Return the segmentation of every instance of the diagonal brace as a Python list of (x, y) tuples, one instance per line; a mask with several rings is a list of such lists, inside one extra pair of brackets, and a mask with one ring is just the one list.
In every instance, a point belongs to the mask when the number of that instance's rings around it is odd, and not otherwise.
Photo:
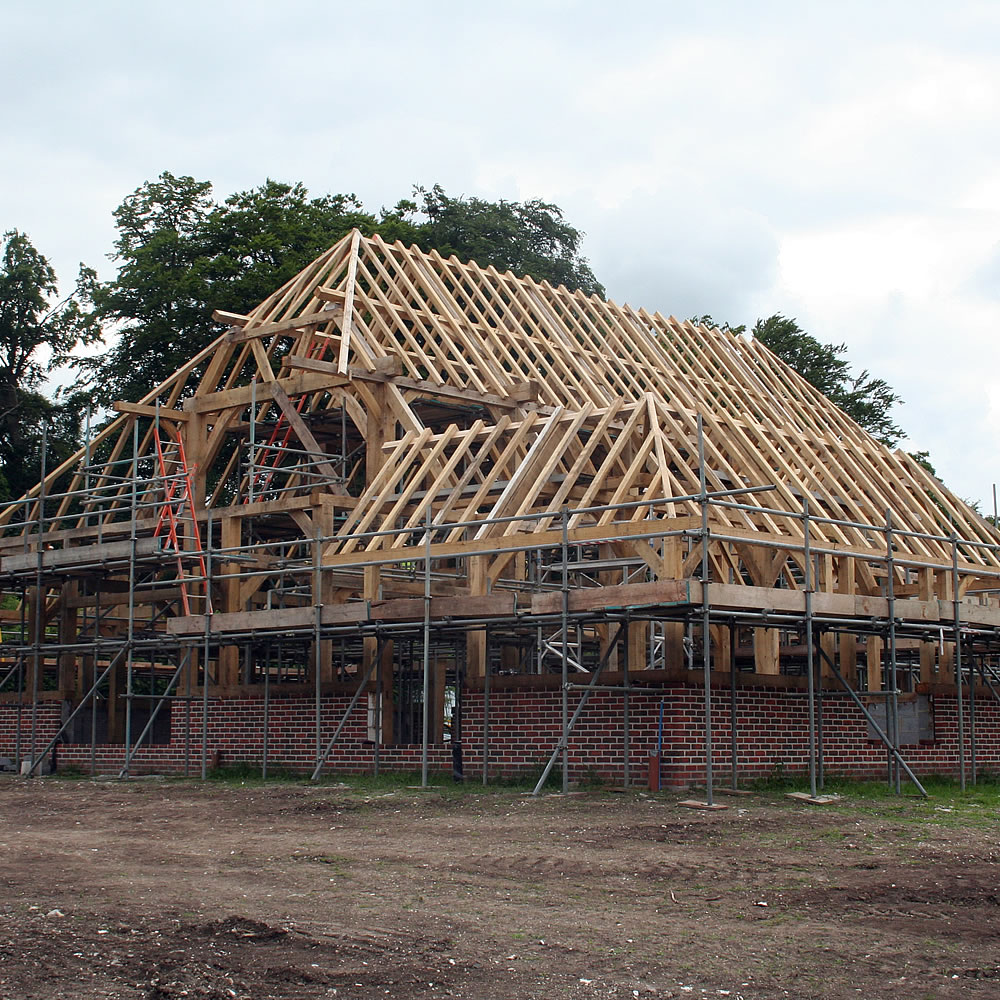
[(565, 738), (561, 736), (546, 765), (532, 793), (533, 796), (538, 796), (560, 754), (565, 748), (568, 742), (568, 738), (573, 729), (598, 682), (601, 673), (614, 651), (625, 628), (625, 622), (620, 622), (612, 640), (608, 643), (606, 652), (599, 662), (588, 685), (583, 694), (567, 726)]
[(130, 643), (124, 646), (114, 656), (83, 698), (80, 703), (70, 714), (40, 754), (35, 755), (26, 776), (30, 776), (55, 745), (74, 719), (88, 702), (90, 698), (96, 696), (97, 689), (117, 663), (131, 647)]
[(376, 666), (380, 661), (384, 645), (386, 640), (380, 638), (377, 643), (375, 654), (364, 676), (337, 727), (317, 761), (315, 768), (311, 776), (312, 781), (318, 781), (322, 769), (348, 720), (370, 680)]
[(167, 685), (163, 696), (158, 701), (143, 730), (132, 746), (127, 748), (126, 757), (118, 776), (120, 779), (128, 776), (130, 765), (135, 753), (151, 731), (155, 721), (165, 701), (166, 696), (177, 681), (182, 671), (190, 661), (191, 651), (189, 647)]
[(855, 703), (861, 710), (865, 717), (887, 749), (922, 795), (927, 798), (928, 794), (911, 769), (876, 721), (866, 706), (846, 680), (833, 660), (822, 647), (819, 647), (820, 656), (828, 663), (836, 678)]

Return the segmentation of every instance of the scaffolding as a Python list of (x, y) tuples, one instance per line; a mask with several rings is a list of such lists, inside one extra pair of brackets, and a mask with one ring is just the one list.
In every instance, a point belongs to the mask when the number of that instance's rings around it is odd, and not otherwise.
[[(479, 698), (482, 781), (499, 769), (491, 702), (500, 686), (558, 691), (557, 727), (536, 792), (559, 764), (562, 790), (570, 787), (570, 740), (598, 691), (621, 697), (621, 781), (636, 780), (633, 739), (635, 701), (696, 684), (702, 695), (701, 759), (708, 804), (717, 784), (719, 692), (728, 693), (730, 784), (741, 781), (737, 693), (752, 682), (806, 699), (808, 780), (815, 796), (825, 781), (824, 706), (847, 698), (885, 749), (887, 779), (898, 792), (904, 777), (922, 789), (903, 748), (900, 702), (922, 691), (957, 699), (958, 769), (962, 785), (981, 768), (976, 699), (1000, 699), (1000, 535), (902, 452), (888, 452), (755, 342), (352, 234), (248, 316), (216, 314), (228, 331), (139, 403), (117, 402), (118, 416), (69, 461), (47, 470), (35, 491), (0, 510), (0, 589), (6, 596), (0, 647), (0, 714), (13, 715), (12, 756), (32, 774), (57, 746), (89, 746), (89, 769), (107, 768), (112, 746), (121, 777), (169, 722), (184, 774), (209, 773), (209, 705), (258, 698), (263, 714), (260, 766), (264, 775), (279, 756), (272, 745), (274, 696), (294, 693), (312, 699), (311, 774), (320, 778), (365, 710), (372, 769), (379, 771), (392, 744), (419, 746), (422, 783), (427, 784), (432, 748), (461, 747), (463, 698)], [(40, 712), (49, 705), (65, 706), (53, 733), (41, 736)]]
[[(943, 564), (896, 554), (891, 510), (881, 526), (812, 515), (807, 498), (798, 512), (746, 503), (748, 496), (770, 493), (772, 486), (716, 491), (693, 494), (496, 518), (437, 523), (285, 541), (270, 539), (226, 547), (213, 514), (181, 531), (183, 492), (190, 487), (188, 471), (160, 462), (143, 476), (138, 459), (139, 423), (134, 424), (134, 455), (111, 463), (126, 474), (81, 470), (95, 484), (72, 495), (52, 494), (16, 504), (22, 518), (7, 517), (7, 527), (22, 553), (3, 559), (2, 588), (17, 597), (16, 621), (4, 622), (0, 692), (17, 710), (15, 760), (33, 772), (89, 711), (90, 768), (96, 772), (97, 708), (115, 696), (125, 704), (120, 776), (124, 778), (167, 704), (185, 708), (185, 775), (211, 767), (206, 732), (208, 700), (227, 697), (217, 675), (225, 650), (239, 654), (244, 686), (261, 688), (265, 713), (262, 775), (268, 772), (268, 718), (274, 686), (312, 686), (316, 705), (314, 779), (320, 777), (361, 698), (374, 696), (374, 770), (379, 770), (386, 646), (408, 646), (395, 669), (395, 684), (419, 684), (420, 697), (403, 700), (422, 714), (407, 730), (420, 735), (422, 780), (426, 785), (434, 730), (430, 718), (431, 659), (443, 649), (454, 663), (450, 679), (460, 687), (469, 634), (485, 633), (482, 781), (490, 780), (489, 684), (506, 666), (490, 649), (489, 635), (527, 650), (528, 673), (559, 672), (560, 734), (536, 787), (536, 795), (561, 759), (563, 791), (569, 789), (569, 741), (592, 692), (612, 691), (624, 694), (622, 780), (630, 784), (629, 696), (669, 689), (678, 676), (664, 669), (668, 627), (683, 628), (686, 659), (700, 651), (704, 700), (704, 758), (707, 802), (713, 803), (713, 657), (723, 654), (712, 628), (728, 628), (731, 786), (739, 784), (736, 643), (740, 628), (780, 629), (802, 637), (809, 721), (808, 772), (813, 796), (823, 788), (822, 712), (824, 700), (836, 696), (823, 678), (822, 664), (862, 714), (886, 749), (888, 781), (900, 791), (902, 774), (923, 791), (900, 746), (899, 696), (915, 690), (921, 675), (899, 661), (903, 643), (926, 643), (933, 633), (954, 645), (954, 688), (958, 701), (960, 781), (977, 780), (975, 693), (1000, 700), (1000, 582), (977, 591), (977, 604), (955, 597), (946, 622), (939, 607), (900, 610), (895, 581)], [(716, 508), (795, 518), (802, 524), (802, 543), (759, 543), (772, 559), (779, 552), (801, 557), (801, 589), (774, 593), (773, 607), (753, 607), (759, 588), (745, 587), (746, 600), (734, 602), (730, 584), (712, 585), (712, 546), (745, 542), (712, 527)], [(486, 527), (542, 520), (558, 522), (556, 545), (550, 533), (517, 535), (508, 548), (532, 570), (485, 606), (482, 599), (439, 596), (438, 592), (469, 573), (451, 557), (435, 558), (439, 544), (457, 531), (473, 541)], [(864, 618), (843, 607), (816, 610), (818, 562), (839, 552), (811, 541), (816, 527), (833, 523), (883, 538), (882, 552), (852, 553), (885, 579), (884, 595)], [(421, 585), (422, 597), (324, 606), (324, 544), (378, 540), (397, 542), (376, 558), (338, 564), (340, 575), (376, 563), (387, 578)], [(601, 548), (624, 539), (650, 542), (662, 553), (670, 543), (700, 557), (691, 578), (672, 581), (637, 579), (635, 559), (599, 559)], [(822, 637), (840, 635), (884, 642), (884, 683), (874, 691), (858, 684), (873, 678), (862, 671), (851, 679), (823, 646)], [(214, 611), (213, 595), (263, 577), (268, 581), (266, 606), (233, 619)], [(45, 593), (93, 596), (71, 636), (44, 624)], [(908, 531), (908, 537), (950, 546), (952, 593), (962, 595), (962, 553), (973, 549), (1000, 553), (1000, 544)], [(72, 704), (57, 732), (43, 744), (38, 738), (38, 710), (48, 688)], [(321, 707), (332, 683), (353, 693), (332, 734), (325, 732)], [(694, 501), (701, 509), (700, 521), (633, 515)], [(645, 630), (650, 661), (630, 666), (628, 633), (637, 626)], [(582, 541), (570, 536), (573, 516), (614, 517)], [(78, 537), (62, 521), (93, 526), (95, 543), (57, 546), (61, 537)], [(143, 594), (160, 591), (161, 611), (138, 613)], [(127, 581), (127, 599), (102, 598), (102, 587)], [(610, 660), (618, 658), (622, 683), (601, 683)], [(109, 496), (130, 498), (111, 521), (105, 514)], [(123, 663), (125, 690), (112, 692), (109, 677)], [(63, 687), (68, 659), (79, 666), (73, 690)], [(191, 730), (191, 701), (201, 702), (200, 734)], [(976, 581), (1000, 580), (1000, 571), (977, 568)], [(68, 500), (70, 512), (49, 517), (45, 509)], [(885, 700), (884, 723), (870, 709), (874, 699)], [(486, 550), (473, 543), (464, 549), (466, 562)], [(365, 640), (377, 643), (363, 670)], [(602, 583), (607, 573), (620, 573), (623, 584)], [(28, 711), (31, 725), (22, 743), (22, 715)], [(631, 589), (634, 600), (617, 603)]]

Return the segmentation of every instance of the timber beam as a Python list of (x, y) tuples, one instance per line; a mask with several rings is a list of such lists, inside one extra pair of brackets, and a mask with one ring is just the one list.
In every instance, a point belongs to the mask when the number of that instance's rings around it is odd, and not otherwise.
[[(340, 375), (345, 381), (360, 380), (371, 382), (391, 382), (401, 389), (438, 400), (451, 400), (463, 403), (517, 409), (537, 400), (539, 385), (535, 380), (513, 384), (509, 393), (505, 395), (478, 392), (470, 389), (410, 378), (377, 369), (373, 371), (358, 367), (350, 367), (347, 377)], [(337, 364), (296, 355), (291, 355), (283, 359), (282, 365), (290, 368), (320, 373), (338, 374)], [(386, 361), (380, 358), (377, 362)]]

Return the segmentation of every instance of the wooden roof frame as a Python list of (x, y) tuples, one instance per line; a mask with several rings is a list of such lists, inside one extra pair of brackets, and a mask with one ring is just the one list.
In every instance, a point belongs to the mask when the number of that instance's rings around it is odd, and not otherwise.
[[(247, 500), (247, 482), (229, 442), (250, 427), (282, 425), (283, 439), (311, 458), (312, 473), (286, 475), (288, 496), (327, 492), (349, 508), (324, 546), (324, 558), (344, 563), (355, 553), (423, 544), (414, 527), (494, 517), (533, 518), (479, 529), (478, 538), (548, 530), (555, 510), (618, 504), (643, 498), (684, 496), (699, 492), (698, 421), (703, 421), (706, 483), (710, 491), (772, 486), (772, 491), (743, 497), (747, 510), (713, 507), (712, 529), (753, 539), (802, 538), (801, 505), (808, 498), (813, 543), (845, 551), (877, 551), (885, 540), (860, 525), (882, 526), (890, 510), (897, 553), (944, 566), (951, 560), (950, 535), (986, 544), (1000, 542), (997, 531), (904, 452), (880, 444), (758, 341), (525, 278), (360, 234), (356, 229), (246, 315), (215, 313), (227, 331), (139, 401), (116, 403), (120, 415), (92, 441), (87, 452), (110, 462), (130, 453), (134, 424), (140, 424), (140, 457), (154, 454), (152, 422), (160, 420), (184, 443), (193, 474), (195, 506), (202, 510)], [(343, 409), (366, 451), (364, 483), (352, 488), (337, 479), (334, 459), (313, 432), (326, 411)], [(81, 451), (48, 475), (44, 492), (77, 491), (85, 486)], [(963, 572), (1000, 570), (996, 551), (968, 544), (960, 549)], [(430, 405), (468, 410), (463, 421), (426, 425), (420, 414)], [(668, 519), (696, 515), (697, 501), (662, 504), (652, 516)], [(573, 526), (610, 521), (610, 514), (573, 515)], [(464, 528), (434, 534), (435, 544), (457, 541)], [(75, 508), (67, 494), (58, 514), (68, 518)], [(123, 485), (116, 504), (124, 511), (130, 499)], [(360, 531), (387, 533), (362, 540), (350, 536)], [(303, 536), (312, 523), (300, 513)], [(0, 524), (15, 517), (9, 507)], [(628, 517), (649, 517), (638, 508)]]

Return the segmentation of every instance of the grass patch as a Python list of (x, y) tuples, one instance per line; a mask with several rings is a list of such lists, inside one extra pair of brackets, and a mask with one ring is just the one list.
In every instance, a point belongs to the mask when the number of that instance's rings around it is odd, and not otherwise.
[[(379, 775), (325, 771), (317, 782), (311, 782), (311, 772), (294, 770), (279, 763), (269, 764), (267, 778), (262, 778), (260, 764), (239, 762), (212, 769), (207, 774), (207, 780), (214, 783), (233, 786), (258, 786), (266, 784), (314, 785), (318, 787), (339, 787), (362, 795), (385, 794), (400, 791), (421, 794), (421, 772), (417, 770), (382, 770)], [(535, 769), (517, 775), (491, 776), (488, 785), (483, 786), (479, 771), (467, 774), (463, 782), (455, 782), (451, 771), (430, 771), (428, 777), (428, 787), (433, 793), (451, 798), (495, 792), (523, 793), (533, 790), (543, 769), (540, 763)], [(543, 789), (556, 792), (561, 787), (561, 775), (554, 768)], [(574, 784), (592, 791), (605, 787), (601, 781), (588, 781)]]
[(309, 782), (309, 775), (280, 765), (268, 765), (267, 778), (262, 777), (260, 765), (247, 762), (240, 762), (208, 770), (206, 780), (215, 783), (229, 785), (261, 785), (267, 783), (294, 783), (303, 784)]
[[(889, 819), (899, 824), (896, 836), (901, 834), (905, 826), (910, 828), (910, 836), (920, 836), (933, 829), (959, 829), (963, 827), (997, 828), (996, 814), (1000, 809), (1000, 782), (994, 773), (985, 773), (977, 776), (977, 784), (972, 786), (970, 778), (965, 791), (961, 789), (958, 779), (943, 775), (920, 776), (920, 782), (928, 793), (925, 799), (907, 779), (902, 782), (900, 796), (885, 781), (857, 780), (838, 775), (827, 777), (820, 794), (839, 795), (840, 800), (822, 807), (823, 811), (845, 816), (861, 817), (866, 815), (881, 819)], [(780, 781), (770, 778), (750, 783), (749, 787), (773, 800), (775, 805), (785, 804), (790, 809), (802, 808), (799, 803), (783, 798), (788, 791), (809, 791), (808, 781), (802, 776), (788, 777), (782, 775)]]
[(77, 781), (87, 779), (91, 777), (89, 772), (79, 765), (73, 764), (64, 765), (59, 763), (54, 773), (47, 777), (56, 777), (68, 780)]

